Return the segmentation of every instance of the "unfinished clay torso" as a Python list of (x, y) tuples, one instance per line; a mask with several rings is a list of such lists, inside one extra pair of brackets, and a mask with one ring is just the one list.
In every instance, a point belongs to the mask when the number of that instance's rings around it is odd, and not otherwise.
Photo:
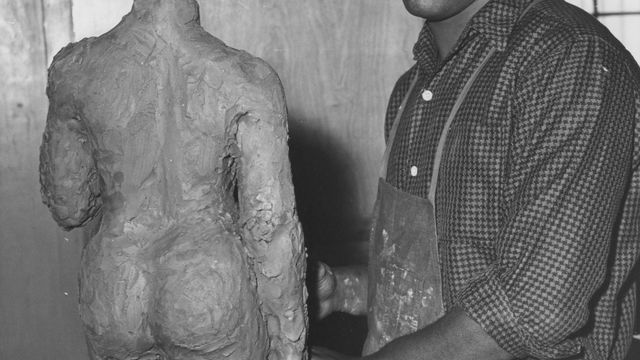
[(304, 250), (295, 210), (287, 152), (286, 111), (281, 85), (275, 73), (261, 60), (228, 47), (202, 30), (197, 20), (197, 6), (193, 0), (136, 0), (132, 12), (113, 30), (98, 38), (87, 39), (63, 49), (51, 65), (48, 91), (50, 106), (41, 154), (41, 178), (44, 198), (58, 223), (68, 229), (84, 225), (94, 217), (101, 217), (100, 229), (87, 242), (83, 253), (80, 282), (80, 309), (93, 359), (135, 359), (158, 356), (174, 359), (303, 359), (306, 318), (304, 303)]

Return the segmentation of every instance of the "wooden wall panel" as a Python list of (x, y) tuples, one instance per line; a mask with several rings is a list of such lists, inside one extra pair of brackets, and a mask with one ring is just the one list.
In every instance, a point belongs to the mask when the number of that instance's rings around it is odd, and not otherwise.
[(43, 25), (42, 29), (45, 43), (46, 59), (47, 66), (51, 63), (53, 57), (61, 48), (65, 46), (73, 40), (73, 29), (72, 4), (72, 0), (41, 0), (42, 4), (43, 18)]
[(0, 90), (0, 175), (0, 359), (83, 359), (85, 354), (77, 313), (76, 276), (79, 246), (74, 234), (62, 234), (55, 225), (40, 200), (38, 178), (38, 149), (45, 120), (47, 104), (45, 95), (46, 73), (46, 53), (43, 12), (45, 8), (40, 0), (0, 0)]
[[(267, 60), (282, 77), (290, 112), (291, 152), (297, 196), (307, 238), (313, 244), (321, 244), (316, 253), (337, 263), (350, 260), (337, 258), (330, 252), (361, 235), (373, 200), (378, 164), (382, 151), (382, 122), (388, 96), (395, 80), (411, 62), (411, 49), (421, 22), (406, 14), (400, 1), (341, 0), (200, 0), (203, 27), (232, 46), (244, 49)], [(48, 104), (45, 95), (46, 69), (53, 55), (69, 41), (101, 34), (113, 27), (131, 7), (132, 0), (0, 0), (0, 126), (0, 285), (0, 359), (38, 360), (43, 359), (87, 359), (77, 312), (77, 272), (81, 245), (78, 234), (61, 232), (55, 225), (40, 200), (37, 172), (39, 146)]]
[(406, 13), (401, 1), (333, 0), (239, 0), (235, 1), (211, 0), (201, 2), (201, 22), (206, 29), (232, 47), (241, 48), (268, 61), (281, 76), (287, 98), (291, 133), (291, 154), (296, 192), (305, 233), (311, 246), (318, 243), (318, 255), (326, 260), (342, 261), (327, 253), (334, 252), (335, 246), (323, 246), (331, 242), (339, 247), (353, 239), (361, 239), (366, 230), (376, 187), (379, 162), (383, 149), (383, 120), (388, 97), (397, 78), (412, 62), (411, 50), (422, 22)]
[(73, 4), (72, 9), (73, 29), (75, 41), (88, 37), (101, 35), (115, 26), (132, 8), (133, 0), (69, 0)]

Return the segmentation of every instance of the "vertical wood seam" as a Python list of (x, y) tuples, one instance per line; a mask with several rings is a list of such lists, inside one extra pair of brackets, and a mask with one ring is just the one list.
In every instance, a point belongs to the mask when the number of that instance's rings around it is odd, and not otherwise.
[(71, 42), (75, 42), (76, 41), (75, 34), (75, 30), (73, 12), (74, 4), (74, 0), (68, 0), (69, 2), (69, 20), (70, 38)]
[(43, 42), (44, 56), (44, 68), (46, 73), (48, 66), (48, 48), (49, 46), (47, 37), (46, 24), (46, 11), (44, 1), (46, 0), (40, 0), (41, 16), (41, 29)]
[(73, 17), (73, 0), (40, 0), (40, 6), (42, 14), (42, 32), (44, 40), (44, 49), (46, 57), (45, 62), (45, 70), (48, 68), (59, 48), (63, 47), (69, 43), (73, 42), (75, 38), (75, 29)]

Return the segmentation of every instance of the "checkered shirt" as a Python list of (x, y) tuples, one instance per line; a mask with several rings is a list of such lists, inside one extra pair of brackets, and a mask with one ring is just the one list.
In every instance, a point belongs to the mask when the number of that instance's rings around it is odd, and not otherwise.
[[(436, 194), (438, 237), (445, 307), (461, 307), (494, 338), (501, 347), (517, 357), (532, 359), (623, 359), (630, 345), (634, 319), (636, 286), (631, 272), (640, 252), (640, 71), (631, 56), (613, 36), (586, 12), (559, 0), (544, 0), (518, 19), (531, 0), (491, 0), (470, 22), (450, 56), (441, 62), (429, 28), (425, 25), (413, 50), (417, 63), (399, 79), (390, 98), (385, 129), (387, 136), (413, 75), (418, 71), (419, 79), (400, 122), (390, 156), (387, 180), (398, 189), (427, 198), (437, 144), (448, 116), (463, 86), (491, 47), (498, 50), (476, 80), (450, 128), (442, 159)], [(431, 90), (432, 98), (428, 101), (420, 95)]]

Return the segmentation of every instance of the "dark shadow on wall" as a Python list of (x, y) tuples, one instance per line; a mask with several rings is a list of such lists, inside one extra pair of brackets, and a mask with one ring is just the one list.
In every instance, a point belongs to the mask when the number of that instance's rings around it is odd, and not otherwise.
[(309, 309), (310, 319), (309, 346), (322, 346), (351, 355), (359, 355), (366, 335), (366, 318), (337, 313), (319, 321), (313, 317), (315, 308), (314, 295), (316, 269), (315, 265), (318, 260), (333, 266), (364, 264), (366, 260), (366, 241), (368, 233), (368, 222), (358, 210), (355, 188), (357, 179), (350, 178), (350, 160), (342, 154), (348, 154), (348, 149), (341, 149), (335, 140), (329, 135), (303, 125), (309, 122), (290, 117), (289, 122), (290, 139), (289, 144), (294, 186), (299, 217), (302, 224), (309, 257), (308, 261), (307, 284), (310, 294)]

